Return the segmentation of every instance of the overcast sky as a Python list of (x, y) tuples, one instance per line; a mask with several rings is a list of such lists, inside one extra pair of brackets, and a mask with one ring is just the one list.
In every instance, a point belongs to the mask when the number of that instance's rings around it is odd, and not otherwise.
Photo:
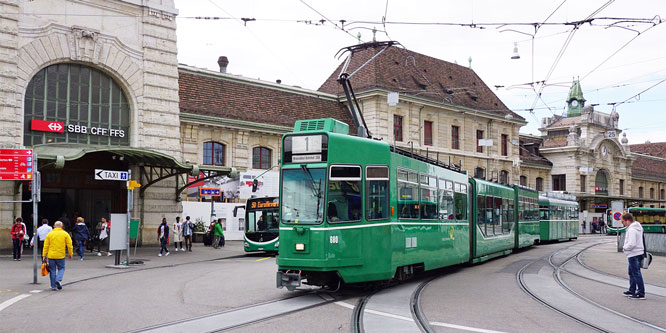
[[(530, 122), (521, 129), (522, 133), (537, 134), (541, 118), (564, 113), (569, 89), (573, 78), (580, 78), (587, 105), (600, 104), (594, 108), (610, 114), (612, 107), (607, 103), (620, 103), (666, 79), (666, 22), (658, 25), (622, 22), (621, 27), (608, 27), (614, 20), (596, 20), (591, 24), (583, 24), (571, 36), (572, 25), (542, 25), (534, 38), (534, 59), (531, 54), (533, 27), (516, 25), (483, 29), (457, 26), (398, 24), (389, 22), (488, 23), (545, 22), (558, 23), (584, 20), (601, 8), (593, 17), (607, 17), (652, 19), (657, 15), (666, 21), (666, 2), (659, 0), (597, 0), (457, 1), (397, 1), (249, 0), (239, 1), (217, 0), (175, 0), (178, 11), (178, 58), (180, 63), (218, 71), (217, 58), (222, 54), (229, 58), (228, 72), (269, 81), (281, 79), (282, 83), (316, 90), (342, 61), (333, 57), (340, 48), (358, 43), (356, 37), (359, 32), (363, 42), (372, 40), (372, 27), (378, 28), (377, 40), (396, 40), (412, 51), (467, 66), (468, 58), (472, 57), (472, 68), (509, 108), (524, 116)], [(620, 128), (625, 129), (630, 143), (666, 141), (666, 81), (617, 107), (620, 117)], [(536, 101), (536, 92), (526, 82), (547, 80), (540, 99), (536, 102), (534, 113), (527, 112)], [(346, 33), (329, 22), (318, 24), (322, 18), (338, 24), (340, 20), (346, 20)], [(570, 35), (570, 41), (552, 73), (547, 75)], [(235, 19), (206, 20), (190, 18), (198, 16), (212, 16)], [(515, 41), (521, 58), (510, 60)], [(239, 18), (255, 18), (245, 25)], [(381, 25), (383, 16), (389, 24)], [(355, 21), (370, 21), (370, 23), (350, 23)], [(525, 34), (502, 30), (518, 30)]]

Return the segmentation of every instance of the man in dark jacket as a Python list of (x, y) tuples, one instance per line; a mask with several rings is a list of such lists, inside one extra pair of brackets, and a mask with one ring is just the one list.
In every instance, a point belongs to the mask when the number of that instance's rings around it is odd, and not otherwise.
[(81, 217), (77, 217), (77, 224), (74, 226), (73, 231), (74, 238), (78, 246), (78, 252), (80, 256), (80, 260), (84, 260), (85, 242), (91, 240), (91, 236), (88, 228), (84, 222), (84, 219)]
[(158, 239), (160, 242), (161, 247), (158, 256), (162, 256), (163, 251), (167, 252), (166, 253), (165, 256), (169, 256), (169, 252), (167, 248), (167, 244), (169, 236), (169, 227), (168, 227), (166, 218), (163, 218), (162, 222), (158, 228)]

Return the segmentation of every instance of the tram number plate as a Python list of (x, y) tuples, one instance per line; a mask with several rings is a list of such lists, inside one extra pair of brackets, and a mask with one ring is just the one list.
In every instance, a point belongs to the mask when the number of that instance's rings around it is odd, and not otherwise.
[(320, 134), (315, 136), (296, 136), (292, 137), (292, 153), (296, 154), (321, 153), (322, 149), (322, 137)]
[(331, 244), (335, 244), (339, 243), (339, 239), (337, 235), (333, 236), (330, 236), (329, 239)]

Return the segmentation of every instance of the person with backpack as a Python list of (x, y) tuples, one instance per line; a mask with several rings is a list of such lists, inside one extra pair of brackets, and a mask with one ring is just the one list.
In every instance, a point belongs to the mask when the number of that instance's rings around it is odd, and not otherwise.
[(215, 223), (214, 230), (214, 237), (213, 246), (216, 250), (217, 249), (219, 248), (221, 239), (223, 239), (224, 235), (223, 234), (223, 229), (222, 224), (219, 220)]
[(162, 256), (163, 252), (166, 252), (165, 256), (169, 256), (169, 251), (167, 247), (168, 240), (169, 236), (169, 228), (167, 224), (167, 219), (163, 217), (162, 222), (158, 228), (157, 232), (158, 234), (158, 238), (161, 247), (158, 256)]
[(77, 220), (77, 224), (73, 227), (73, 231), (74, 239), (78, 246), (78, 251), (80, 258), (80, 260), (84, 260), (85, 243), (91, 241), (91, 235), (88, 228), (84, 222), (84, 218), (78, 216)]
[(623, 250), (628, 259), (628, 272), (630, 280), (630, 285), (629, 290), (624, 292), (624, 295), (633, 299), (638, 299), (642, 300), (646, 299), (644, 283), (641, 272), (641, 265), (645, 252), (643, 233), (643, 228), (640, 223), (634, 220), (632, 214), (626, 213), (621, 216), (622, 223), (626, 228)]

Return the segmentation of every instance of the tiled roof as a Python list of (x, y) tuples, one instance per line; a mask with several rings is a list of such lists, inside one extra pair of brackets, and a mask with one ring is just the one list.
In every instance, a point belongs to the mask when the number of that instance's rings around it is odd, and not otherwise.
[(519, 137), (520, 157), (521, 163), (537, 164), (549, 167), (552, 167), (552, 162), (540, 154), (538, 150), (542, 142), (542, 138), (520, 135)]
[(666, 161), (662, 161), (648, 157), (637, 155), (633, 163), (632, 168), (632, 175), (640, 177), (655, 178), (666, 180)]
[(180, 112), (196, 114), (285, 126), (293, 126), (296, 120), (322, 118), (334, 118), (350, 125), (350, 131), (354, 128), (351, 117), (346, 107), (336, 100), (335, 96), (293, 87), (279, 85), (274, 83), (236, 77), (232, 75), (202, 70), (191, 70), (180, 66), (179, 71), (179, 86)]
[(580, 116), (576, 116), (578, 117), (562, 117), (554, 122), (547, 126), (547, 128), (558, 127), (565, 127), (563, 126), (569, 127), (572, 125), (578, 124), (582, 122), (582, 117)]
[[(457, 105), (477, 110), (482, 110), (501, 115), (511, 114), (515, 119), (524, 120), (524, 118), (508, 109), (504, 104), (478, 76), (472, 69), (401, 48), (397, 46), (392, 46), (368, 64), (350, 79), (353, 88), (356, 93), (377, 88), (398, 92), (403, 95), (408, 95), (427, 99), (437, 102)], [(373, 43), (368, 43), (365, 49), (355, 52), (348, 68), (347, 73), (352, 73), (363, 64), (384, 48)], [(337, 95), (343, 94), (343, 90), (337, 80), (343, 65), (342, 63), (322, 85), (318, 90)]]
[(638, 144), (630, 145), (630, 151), (658, 157), (666, 158), (666, 142), (658, 142), (656, 143), (652, 143)]
[(567, 136), (553, 136), (555, 137), (550, 137), (545, 139), (543, 146), (543, 148), (554, 148), (565, 147), (567, 144)]

